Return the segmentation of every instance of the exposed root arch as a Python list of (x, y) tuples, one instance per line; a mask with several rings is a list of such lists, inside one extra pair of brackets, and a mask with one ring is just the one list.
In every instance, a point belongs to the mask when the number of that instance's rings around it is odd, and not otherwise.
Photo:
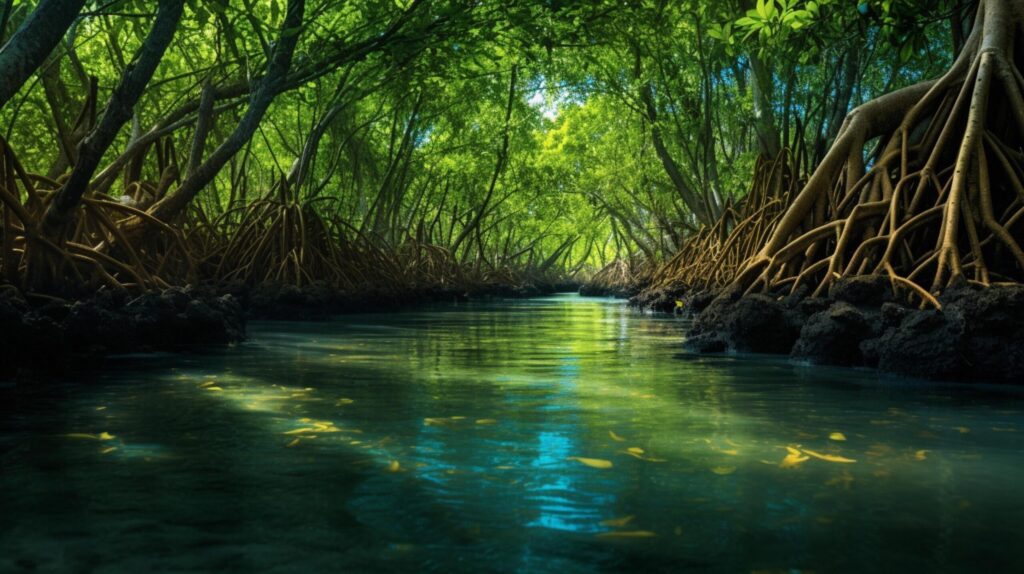
[[(994, 280), (1024, 281), (1023, 231), (1018, 224), (1024, 207), (1024, 155), (1015, 150), (1024, 149), (1024, 80), (1015, 57), (1024, 21), (1024, 0), (982, 0), (977, 23), (962, 53), (943, 77), (899, 90), (868, 102), (849, 114), (832, 148), (787, 209), (760, 250), (743, 263), (732, 284), (737, 291), (776, 291), (808, 284), (821, 296), (841, 277), (871, 273), (888, 275), (895, 289), (917, 297), (925, 304), (939, 305), (934, 296), (955, 283), (966, 281), (987, 285)], [(876, 138), (878, 143), (872, 156), (865, 158), (865, 146)]]

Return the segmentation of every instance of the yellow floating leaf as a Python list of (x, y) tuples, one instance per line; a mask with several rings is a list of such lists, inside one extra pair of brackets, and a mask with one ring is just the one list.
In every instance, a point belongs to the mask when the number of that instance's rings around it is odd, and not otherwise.
[(336, 401), (335, 405), (338, 406), (343, 406), (347, 405), (355, 403), (354, 402), (354, 400), (349, 398), (341, 398)]
[(658, 535), (652, 531), (640, 530), (633, 531), (619, 531), (603, 532), (595, 535), (599, 538), (648, 538), (655, 537)]
[(645, 451), (642, 448), (638, 447), (630, 447), (625, 450), (629, 453), (639, 455), (643, 455)]
[(99, 406), (94, 410), (98, 411), (102, 411), (107, 409), (109, 407), (105, 406)]
[(208, 391), (219, 392), (224, 390), (220, 386), (216, 386), (209, 386), (204, 388)]
[(301, 443), (301, 439), (299, 438), (295, 438), (285, 446), (290, 448), (296, 446)]
[(629, 524), (636, 517), (633, 515), (629, 515), (623, 517), (605, 520), (600, 523), (601, 525), (619, 528), (623, 527)]
[(855, 463), (856, 460), (836, 455), (823, 454), (806, 449), (802, 451), (811, 456), (825, 461), (839, 463)]
[(499, 465), (501, 466), (497, 466), (494, 468), (501, 470), (510, 470), (515, 468), (514, 466), (506, 465)]
[(798, 456), (801, 455), (801, 451), (791, 446), (787, 446), (785, 447), (789, 454)]
[(609, 435), (612, 440), (619, 442), (625, 442), (626, 439), (617, 434), (613, 431), (609, 430)]
[(310, 427), (303, 427), (284, 432), (281, 434), (289, 435), (293, 435), (306, 434), (311, 433), (318, 432), (318, 429)]
[(583, 457), (568, 457), (567, 460), (573, 460), (590, 467), (600, 469), (607, 469), (613, 467), (613, 463), (610, 460)]
[(216, 382), (212, 380), (209, 380), (204, 382), (199, 385), (201, 388), (205, 388), (216, 385)]
[(103, 454), (108, 454), (117, 450), (119, 448), (115, 447), (106, 447), (100, 451), (102, 455)]
[(450, 419), (454, 421), (467, 419), (466, 418), (468, 417), (462, 416), (451, 416)]
[(389, 472), (398, 472), (402, 469), (401, 468), (399, 461), (395, 460), (391, 460), (389, 464), (388, 469)]
[(489, 425), (496, 424), (498, 421), (495, 419), (484, 418), (486, 419), (478, 419), (474, 422), (478, 425)]
[(104, 441), (111, 440), (115, 438), (115, 436), (107, 432), (102, 432), (97, 436), (98, 440)]
[(632, 452), (629, 450), (624, 451), (624, 453), (637, 459), (642, 460), (648, 462), (661, 463), (666, 462), (666, 459), (651, 457), (642, 455), (635, 452)]
[(68, 438), (78, 439), (99, 440), (98, 436), (93, 434), (81, 433), (70, 433), (64, 436)]
[(829, 439), (836, 441), (846, 441), (846, 438), (844, 434), (840, 432), (834, 432), (829, 435)]
[(919, 461), (921, 461), (926, 460), (927, 456), (928, 450), (917, 450), (915, 453), (915, 459)]
[(794, 468), (800, 464), (810, 459), (810, 457), (802, 455), (798, 452), (795, 454), (791, 452), (779, 464), (780, 468)]
[(679, 300), (675, 300), (675, 307), (677, 308), (681, 308), (684, 306), (683, 301)]
[(739, 451), (736, 449), (722, 449), (718, 451), (720, 452), (727, 455), (735, 456), (739, 454)]
[(424, 418), (424, 424), (427, 426), (451, 426), (451, 421), (447, 419), (437, 418)]

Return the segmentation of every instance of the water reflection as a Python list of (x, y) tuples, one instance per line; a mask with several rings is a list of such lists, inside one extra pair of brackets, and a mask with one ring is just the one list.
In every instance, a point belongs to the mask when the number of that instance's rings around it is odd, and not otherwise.
[(138, 570), (319, 571), (327, 570), (560, 571), (647, 569), (875, 571), (992, 569), (1020, 571), (1024, 566), (1021, 480), (1023, 403), (1019, 390), (967, 390), (882, 379), (868, 372), (793, 366), (783, 360), (679, 357), (680, 322), (632, 313), (616, 302), (564, 296), (545, 299), (352, 317), (326, 323), (268, 323), (254, 326), (252, 342), (214, 354), (127, 359), (89, 380), (35, 381), (0, 387), (4, 418), (0, 432), (0, 571)]

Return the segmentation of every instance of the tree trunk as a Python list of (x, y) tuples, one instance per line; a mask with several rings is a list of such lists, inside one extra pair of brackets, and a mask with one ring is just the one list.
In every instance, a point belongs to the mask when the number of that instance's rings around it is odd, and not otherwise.
[(213, 180), (227, 162), (249, 141), (275, 97), (284, 89), (294, 52), (302, 29), (305, 5), (305, 0), (289, 0), (285, 17), (278, 34), (278, 39), (268, 66), (267, 72), (251, 93), (248, 108), (234, 130), (222, 144), (173, 191), (150, 208), (149, 214), (161, 220), (169, 221), (182, 212), (197, 194)]
[(161, 0), (155, 20), (149, 34), (132, 62), (126, 69), (119, 83), (114, 90), (99, 123), (78, 147), (77, 161), (67, 182), (57, 193), (46, 211), (43, 222), (45, 229), (55, 232), (63, 228), (72, 216), (105, 152), (113, 142), (123, 126), (132, 117), (135, 106), (154, 73), (177, 29), (183, 10), (183, 0)]
[(46, 59), (71, 25), (85, 4), (85, 0), (43, 0), (0, 50), (0, 107), (4, 106), (17, 92)]

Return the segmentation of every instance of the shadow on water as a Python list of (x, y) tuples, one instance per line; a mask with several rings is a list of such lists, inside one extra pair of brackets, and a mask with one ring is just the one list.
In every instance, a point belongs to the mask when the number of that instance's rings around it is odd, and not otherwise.
[(395, 314), (353, 315), (322, 323), (256, 323), (249, 342), (228, 350), (192, 355), (125, 358), (100, 376), (30, 381), (0, 388), (0, 490), (0, 570), (137, 572), (156, 568), (179, 571), (462, 571), (583, 572), (596, 570), (697, 571), (951, 571), (977, 568), (1022, 570), (1024, 494), (1020, 492), (1024, 403), (1019, 389), (976, 390), (885, 379), (871, 372), (805, 367), (770, 357), (680, 357), (681, 322), (631, 312), (615, 301), (562, 296), (524, 301), (435, 307)]

